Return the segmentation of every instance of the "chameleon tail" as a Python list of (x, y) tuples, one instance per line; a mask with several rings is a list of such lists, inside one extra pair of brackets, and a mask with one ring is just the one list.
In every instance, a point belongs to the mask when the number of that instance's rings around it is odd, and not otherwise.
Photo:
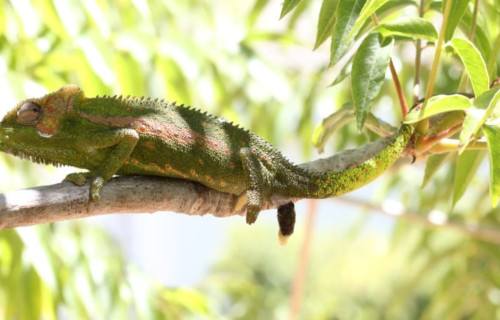
[[(329, 158), (317, 160), (305, 166), (298, 167), (297, 169), (307, 171), (309, 174), (307, 185), (295, 190), (296, 194), (288, 195), (307, 198), (326, 198), (341, 195), (357, 189), (367, 184), (379, 176), (391, 167), (405, 149), (412, 135), (414, 129), (412, 125), (404, 124), (394, 135), (380, 139), (360, 148), (337, 154)], [(347, 165), (341, 163), (345, 161)]]

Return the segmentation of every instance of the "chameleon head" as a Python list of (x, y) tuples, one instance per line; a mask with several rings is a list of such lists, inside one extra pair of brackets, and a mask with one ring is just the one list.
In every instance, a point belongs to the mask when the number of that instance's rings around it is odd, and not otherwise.
[(73, 111), (73, 104), (83, 98), (83, 92), (77, 85), (66, 85), (56, 91), (39, 98), (28, 99), (21, 102), (12, 110), (6, 115), (0, 124), (1, 127), (17, 126), (26, 126), (35, 128), (40, 136), (51, 137), (57, 130), (59, 118), (64, 115)]
[(13, 153), (19, 153), (24, 151), (22, 149), (33, 147), (43, 147), (57, 131), (59, 125), (64, 117), (73, 112), (73, 105), (78, 103), (83, 97), (83, 91), (78, 87), (74, 85), (67, 85), (56, 91), (39, 98), (28, 99), (21, 102), (13, 109), (7, 113), (0, 123), (0, 150)]

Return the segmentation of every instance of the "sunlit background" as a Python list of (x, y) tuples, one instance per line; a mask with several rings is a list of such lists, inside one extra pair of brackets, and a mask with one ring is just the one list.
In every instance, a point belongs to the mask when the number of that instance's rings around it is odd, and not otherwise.
[[(255, 225), (247, 226), (243, 217), (217, 218), (210, 216), (196, 217), (173, 213), (105, 216), (82, 220), (0, 231), (0, 319), (204, 319), (285, 319), (290, 316), (302, 319), (483, 319), (500, 318), (500, 231), (499, 212), (488, 208), (488, 170), (480, 168), (464, 197), (451, 209), (451, 187), (455, 167), (447, 163), (421, 190), (425, 164), (417, 161), (413, 166), (405, 162), (370, 185), (338, 199), (298, 202), (296, 231), (285, 248), (279, 245), (275, 210), (263, 212)], [(253, 0), (194, 0), (182, 1), (160, 0), (0, 0), (0, 111), (2, 115), (25, 98), (39, 96), (71, 82), (80, 86), (87, 96), (120, 94), (163, 98), (196, 107), (238, 123), (272, 142), (288, 157), (298, 163), (321, 157), (311, 144), (313, 130), (321, 120), (351, 100), (350, 80), (330, 87), (340, 71), (329, 67), (329, 40), (313, 52), (321, 1), (302, 1), (294, 11), (280, 21), (281, 1)], [(0, 153), (0, 192), (60, 182), (73, 168), (58, 168), (34, 164)], [(396, 46), (393, 57), (407, 97), (411, 101), (414, 57), (412, 43)], [(324, 154), (360, 145), (376, 138), (374, 134), (358, 133), (354, 122), (335, 132)], [(396, 127), (401, 121), (396, 96), (388, 76), (373, 113)], [(452, 92), (460, 80), (460, 69), (451, 57), (444, 57), (436, 91)], [(487, 10), (499, 2), (487, 1), (479, 27), (497, 36), (499, 18)], [(477, 240), (474, 227), (486, 225), (494, 231), (491, 241)], [(419, 9), (409, 4), (403, 11), (389, 11), (385, 17), (415, 14)], [(422, 77), (426, 78), (433, 51), (424, 51)], [(429, 15), (439, 21), (440, 13), (430, 11)]]

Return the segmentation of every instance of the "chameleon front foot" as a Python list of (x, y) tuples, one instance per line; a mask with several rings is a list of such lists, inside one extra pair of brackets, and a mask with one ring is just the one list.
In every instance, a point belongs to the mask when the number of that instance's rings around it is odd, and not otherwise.
[(89, 197), (91, 202), (96, 202), (100, 200), (100, 193), (106, 181), (100, 176), (95, 177), (91, 172), (79, 172), (75, 173), (72, 173), (66, 176), (64, 180), (65, 181), (71, 182), (79, 186), (83, 186), (88, 179), (92, 179), (89, 192)]

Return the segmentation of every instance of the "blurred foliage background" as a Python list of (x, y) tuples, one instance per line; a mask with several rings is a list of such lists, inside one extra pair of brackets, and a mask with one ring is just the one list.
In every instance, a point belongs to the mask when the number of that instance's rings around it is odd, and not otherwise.
[[(67, 83), (79, 84), (88, 96), (117, 94), (158, 97), (198, 107), (241, 124), (269, 140), (296, 161), (318, 157), (312, 149), (311, 137), (315, 124), (351, 99), (349, 82), (329, 87), (336, 77), (328, 68), (329, 56), (327, 44), (313, 52), (320, 1), (302, 1), (285, 19), (278, 20), (282, 3), (264, 0), (229, 1), (199, 0), (180, 1), (158, 0), (0, 0), (0, 108), (4, 113), (20, 100), (54, 90)], [(447, 162), (422, 189), (423, 164), (418, 161), (413, 165), (393, 170), (372, 187), (343, 199), (358, 207), (342, 213), (365, 212), (343, 229), (317, 228), (310, 254), (299, 318), (306, 319), (500, 319), (500, 211), (489, 207), (487, 170), (479, 163), (479, 171), (472, 179), (464, 197), (452, 209), (451, 202), (455, 163)], [(295, 271), (302, 258), (298, 249), (305, 235), (299, 230), (288, 247), (269, 246), (269, 242), (275, 242), (276, 226), (242, 231), (245, 226), (235, 228), (204, 280), (194, 288), (167, 288), (127, 263), (113, 239), (104, 231), (92, 224), (78, 221), (0, 231), (0, 317), (7, 319), (101, 319), (164, 319), (193, 318), (270, 319), (287, 318)], [(65, 174), (0, 153), (0, 192), (59, 181)], [(393, 57), (405, 91), (410, 101), (413, 72), (412, 42), (395, 46)], [(499, 1), (481, 1), (478, 27), (493, 44), (499, 33)], [(336, 133), (327, 147), (326, 153), (362, 144), (373, 138), (373, 134), (358, 134), (354, 121)], [(400, 119), (395, 92), (388, 80), (376, 103), (374, 113), (395, 126)], [(443, 93), (454, 92), (460, 81), (460, 71), (452, 57), (444, 57), (436, 91)], [(366, 232), (371, 213), (395, 213), (402, 217), (386, 232)], [(418, 1), (392, 1), (404, 5), (404, 10), (389, 10), (383, 17), (388, 19), (416, 14)], [(422, 79), (426, 79), (433, 53), (427, 50), (423, 52)], [(338, 208), (334, 200), (323, 200), (323, 212), (329, 214)], [(438, 11), (429, 11), (430, 18), (440, 16)]]

